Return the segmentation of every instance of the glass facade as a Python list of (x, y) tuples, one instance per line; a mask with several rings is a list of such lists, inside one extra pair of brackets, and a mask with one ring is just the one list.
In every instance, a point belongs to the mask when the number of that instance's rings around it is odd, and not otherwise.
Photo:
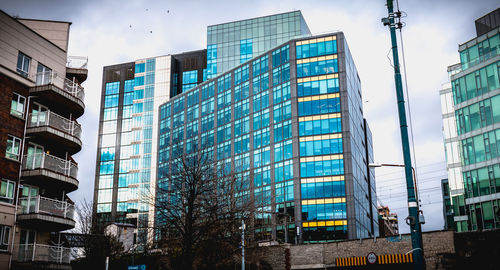
[(101, 121), (98, 149), (98, 164), (96, 172), (96, 192), (95, 196), (97, 203), (95, 211), (97, 215), (99, 228), (110, 222), (131, 223), (137, 227), (137, 241), (146, 243), (148, 239), (148, 224), (153, 220), (149, 218), (151, 209), (148, 196), (155, 185), (157, 156), (156, 152), (157, 146), (158, 118), (155, 112), (158, 105), (168, 100), (170, 88), (170, 56), (154, 57), (130, 63), (105, 68), (105, 83), (103, 91)]
[[(344, 140), (354, 140), (346, 135), (348, 130), (365, 125), (358, 107), (342, 113), (340, 104), (352, 98), (355, 106), (361, 106), (359, 80), (350, 56), (348, 64), (352, 88), (341, 89), (339, 81), (339, 68), (338, 55), (345, 53), (338, 50), (338, 42), (343, 42), (343, 34), (332, 35), (288, 42), (230, 70), (226, 73), (213, 78), (160, 106), (160, 135), (157, 185), (168, 187), (173, 163), (178, 162), (179, 152), (189, 156), (191, 149), (199, 147), (212, 153), (217, 164), (237, 174), (248, 188), (246, 199), (252, 200), (254, 208), (255, 240), (302, 241), (306, 242), (329, 241), (360, 237), (367, 237), (373, 233), (369, 219), (365, 218), (375, 204), (366, 200), (370, 191), (364, 178), (368, 175), (366, 157), (365, 144), (371, 147), (371, 143), (366, 142), (363, 129), (357, 130), (354, 136), (360, 150), (353, 151)], [(345, 184), (349, 181), (356, 181), (354, 200), (357, 205), (349, 210)], [(347, 163), (356, 163), (357, 175), (345, 170)], [(344, 153), (351, 153), (355, 156), (345, 161)], [(187, 120), (183, 117), (191, 111), (196, 112)], [(346, 131), (342, 130), (343, 120), (349, 127)], [(297, 70), (295, 78), (291, 70)], [(161, 200), (159, 193), (156, 199)]]
[(460, 231), (469, 231), (499, 228), (500, 224), (499, 206), (500, 192), (500, 145), (500, 130), (497, 125), (500, 120), (500, 95), (498, 91), (500, 87), (500, 60), (498, 56), (500, 51), (500, 27), (459, 46), (460, 64), (448, 68), (451, 80), (450, 85), (441, 91), (446, 150), (448, 163), (449, 185), (454, 224), (450, 225)]
[(212, 78), (229, 70), (291, 39), (299, 36), (310, 35), (310, 32), (300, 11), (294, 11), (286, 13), (245, 20), (215, 25), (208, 26), (207, 31), (207, 78)]
[(370, 205), (375, 205), (374, 185), (367, 184), (374, 180), (366, 165), (371, 158), (371, 135), (366, 137), (367, 126), (362, 116), (359, 78), (342, 33), (305, 38), (311, 34), (299, 10), (260, 18), (209, 26), (207, 34), (207, 49), (177, 55), (156, 57), (114, 66), (105, 67), (95, 189), (96, 211), (100, 226), (113, 221), (136, 224), (137, 242), (145, 243), (153, 239), (151, 225), (164, 223), (142, 194), (150, 194), (161, 200), (165, 198), (164, 194), (155, 194), (156, 186), (168, 189), (173, 167), (182, 157), (197, 154), (201, 148), (212, 156), (221, 171), (234, 173), (247, 189), (241, 196), (251, 201), (254, 208), (255, 240), (275, 240), (293, 242), (335, 241), (369, 236), (378, 232), (370, 218)]

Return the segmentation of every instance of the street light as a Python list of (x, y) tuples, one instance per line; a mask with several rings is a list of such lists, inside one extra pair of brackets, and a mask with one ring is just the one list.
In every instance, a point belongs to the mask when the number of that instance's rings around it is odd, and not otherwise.
[[(404, 169), (405, 165), (403, 164), (383, 164), (375, 163), (371, 163), (367, 166), (370, 168), (387, 167), (403, 167)], [(416, 178), (416, 173), (414, 168), (413, 166), (411, 167), (413, 174), (413, 180), (415, 191), (416, 198), (419, 205), (420, 207), (420, 202), (417, 183)]]
[[(411, 167), (413, 174), (413, 183), (415, 192), (415, 196), (417, 203), (418, 218), (413, 217), (411, 214), (405, 219), (405, 221), (410, 227), (414, 227), (415, 223), (419, 224), (420, 234), (420, 238), (421, 236), (421, 229), (420, 224), (424, 224), (426, 222), (425, 221), (422, 210), (419, 209), (420, 203), (417, 186), (416, 179), (416, 175), (415, 170), (413, 166), (411, 166)], [(368, 165), (369, 168), (388, 167), (401, 167), (405, 168), (406, 166), (403, 164), (386, 164), (372, 163)], [(414, 248), (408, 252), (407, 253), (407, 254), (415, 251), (419, 253), (423, 253), (423, 249), (422, 245), (419, 247)], [(422, 265), (416, 265), (417, 269), (419, 267), (425, 267)]]

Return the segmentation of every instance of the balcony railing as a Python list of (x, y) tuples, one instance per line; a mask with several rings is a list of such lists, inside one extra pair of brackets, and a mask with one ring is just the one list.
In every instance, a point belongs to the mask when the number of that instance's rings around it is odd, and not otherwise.
[(67, 248), (59, 246), (44, 245), (36, 244), (20, 244), (14, 251), (15, 253), (13, 258), (19, 262), (47, 262), (61, 264), (69, 264), (71, 260), (71, 248)]
[(59, 217), (73, 219), (74, 215), (74, 205), (70, 203), (64, 201), (60, 201), (39, 196), (34, 197), (24, 197), (20, 198), (19, 202), (21, 206), (21, 210), (19, 214), (30, 214), (34, 213), (39, 214), (46, 214)]
[(79, 99), (83, 101), (84, 99), (84, 88), (74, 81), (68, 79), (64, 77), (60, 76), (56, 73), (52, 71), (46, 71), (44, 72), (39, 72), (35, 74), (35, 82), (37, 86), (52, 84), (58, 86), (62, 85), (64, 91)]
[(82, 56), (68, 56), (67, 59), (66, 67), (70, 68), (83, 69), (87, 69), (88, 59), (88, 57)]
[(38, 154), (26, 155), (23, 158), (23, 170), (47, 169), (56, 173), (76, 179), (77, 177), (78, 168), (77, 165), (70, 161), (59, 158), (45, 153)]
[(31, 113), (29, 115), (30, 122), (29, 120), (28, 124), (28, 128), (48, 126), (64, 132), (80, 139), (82, 130), (81, 129), (81, 125), (74, 121), (70, 120), (52, 112), (48, 111)]

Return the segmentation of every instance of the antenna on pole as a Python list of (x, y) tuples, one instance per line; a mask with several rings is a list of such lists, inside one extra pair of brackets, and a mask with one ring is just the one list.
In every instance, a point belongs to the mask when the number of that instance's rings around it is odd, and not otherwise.
[(415, 269), (425, 269), (425, 264), (423, 254), (423, 245), (422, 240), (421, 225), (419, 221), (419, 210), (413, 177), (412, 165), (406, 115), (405, 101), (402, 82), (397, 43), (396, 33), (396, 29), (401, 29), (404, 25), (401, 21), (401, 17), (402, 13), (399, 10), (395, 12), (393, 10), (393, 0), (387, 0), (388, 17), (382, 18), (381, 20), (384, 26), (388, 26), (390, 31), (392, 46), (394, 75), (400, 126), (401, 138), (404, 161), (408, 201), (408, 208), (409, 216), (405, 219), (410, 228)]

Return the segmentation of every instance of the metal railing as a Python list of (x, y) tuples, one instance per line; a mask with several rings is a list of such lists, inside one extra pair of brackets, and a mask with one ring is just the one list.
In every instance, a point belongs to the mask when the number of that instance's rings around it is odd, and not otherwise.
[(82, 128), (81, 130), (81, 125), (76, 122), (63, 117), (50, 111), (43, 111), (45, 112), (30, 113), (29, 116), (28, 128), (48, 126), (56, 129), (66, 133), (79, 139), (81, 138)]
[(65, 247), (48, 245), (32, 244), (20, 244), (15, 247), (13, 259), (19, 262), (48, 262), (60, 264), (69, 264), (71, 260), (71, 248), (67, 248)]
[(74, 215), (74, 205), (70, 203), (53, 199), (38, 196), (34, 197), (23, 197), (18, 200), (21, 206), (21, 210), (18, 214), (29, 214), (34, 213), (47, 214), (60, 217), (66, 218), (73, 219)]
[(36, 86), (40, 86), (44, 85), (53, 84), (60, 88), (66, 92), (67, 92), (73, 96), (78, 98), (83, 101), (84, 99), (84, 88), (76, 82), (63, 77), (52, 71), (46, 71), (44, 72), (39, 72), (35, 74), (35, 82)]
[(87, 69), (88, 59), (88, 57), (82, 56), (67, 56), (67, 60), (66, 67), (70, 68), (83, 69)]
[(77, 178), (78, 166), (69, 160), (65, 160), (45, 153), (36, 154), (26, 155), (23, 158), (23, 162), (22, 166), (23, 170), (47, 169), (56, 173), (76, 179)]

